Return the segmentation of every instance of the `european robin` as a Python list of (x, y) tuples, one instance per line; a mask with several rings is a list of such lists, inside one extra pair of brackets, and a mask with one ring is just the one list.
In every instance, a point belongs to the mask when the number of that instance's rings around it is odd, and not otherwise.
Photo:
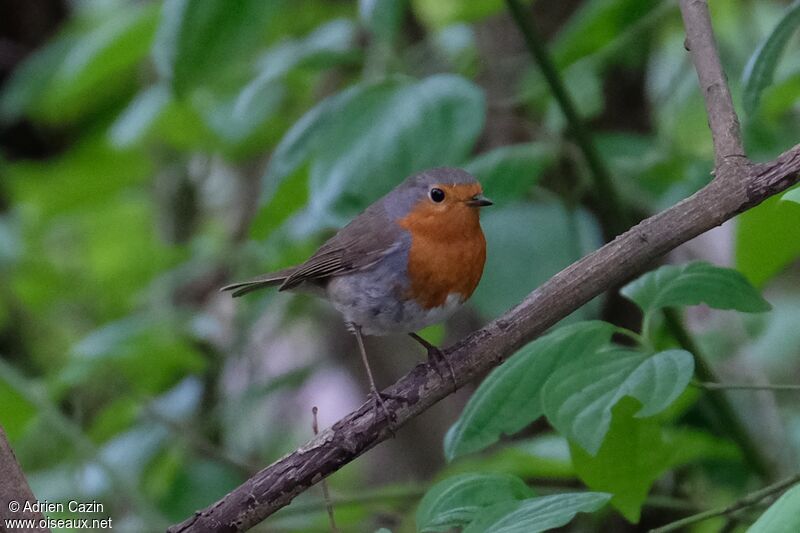
[(367, 358), (362, 336), (407, 333), (427, 349), (429, 359), (442, 376), (441, 364), (446, 364), (454, 381), (452, 368), (439, 349), (414, 333), (424, 327), (444, 321), (470, 297), (482, 276), (486, 255), (486, 244), (479, 220), (479, 208), (493, 204), (482, 193), (482, 187), (473, 176), (461, 169), (441, 167), (425, 171), (409, 177), (394, 189), (371, 205), (325, 243), (305, 263), (222, 288), (236, 297), (263, 288), (277, 285), (279, 290), (307, 290), (327, 298), (342, 315), (347, 326), (355, 334), (376, 409), (380, 406), (389, 421), (391, 417), (376, 386)]

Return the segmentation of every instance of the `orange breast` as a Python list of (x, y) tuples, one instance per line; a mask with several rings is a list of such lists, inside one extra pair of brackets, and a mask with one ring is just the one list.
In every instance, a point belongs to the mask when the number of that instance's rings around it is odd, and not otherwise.
[[(429, 309), (443, 305), (451, 293), (460, 294), (464, 300), (470, 297), (482, 276), (486, 255), (486, 243), (479, 221), (479, 210), (460, 202), (451, 202), (444, 205), (437, 205), (426, 200), (420, 202), (407, 216), (397, 222), (411, 233), (411, 245), (408, 261), (408, 273), (410, 280), (409, 296), (413, 297), (423, 308)], [(480, 185), (455, 186), (461, 188), (472, 187), (476, 190), (459, 191), (459, 196), (470, 197), (481, 192)]]

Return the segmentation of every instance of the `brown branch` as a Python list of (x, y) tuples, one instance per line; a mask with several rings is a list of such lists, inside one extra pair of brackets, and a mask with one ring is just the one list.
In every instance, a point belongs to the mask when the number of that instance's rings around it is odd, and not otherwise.
[(42, 513), (25, 508), (26, 503), (35, 504), (36, 500), (27, 482), (22, 470), (6, 437), (4, 430), (0, 425), (0, 481), (0, 520), (0, 532), (6, 532), (5, 519), (24, 519), (35, 520), (35, 527), (20, 527), (19, 530), (34, 532), (50, 532), (48, 527), (39, 527), (38, 521), (43, 519)]
[(698, 77), (705, 102), (709, 124), (712, 134), (716, 157), (716, 166), (720, 167), (731, 156), (745, 157), (745, 152), (742, 143), (738, 119), (735, 112), (725, 74), (722, 68), (713, 33), (710, 17), (706, 0), (680, 0), (680, 8), (686, 30), (686, 47), (690, 52)]
[[(685, 0), (681, 5), (692, 53), (706, 100), (716, 153), (715, 179), (700, 191), (670, 208), (643, 221), (601, 248), (566, 268), (528, 295), (524, 301), (497, 319), (446, 350), (459, 387), (498, 365), (522, 346), (595, 297), (646, 269), (651, 262), (677, 246), (717, 226), (741, 212), (800, 181), (800, 144), (771, 162), (754, 165), (744, 157), (737, 121), (716, 52), (706, 5), (696, 0)], [(248, 529), (292, 501), (294, 497), (389, 437), (391, 433), (384, 417), (375, 418), (371, 403), (366, 403), (303, 446), (267, 467), (216, 503), (175, 526), (169, 531), (234, 531)], [(421, 364), (386, 390), (393, 399), (387, 400), (387, 407), (397, 416), (393, 427), (400, 427), (452, 392), (452, 383), (441, 378), (434, 367)]]

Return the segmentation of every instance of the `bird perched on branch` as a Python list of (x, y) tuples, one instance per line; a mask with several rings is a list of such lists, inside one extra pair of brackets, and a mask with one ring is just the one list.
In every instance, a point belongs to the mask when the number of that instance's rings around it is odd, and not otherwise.
[(309, 290), (326, 297), (343, 316), (348, 327), (355, 335), (368, 378), (375, 409), (380, 407), (391, 424), (392, 418), (384, 403), (383, 395), (377, 390), (367, 357), (362, 336), (407, 333), (426, 348), (429, 360), (443, 377), (445, 364), (455, 384), (453, 369), (440, 350), (416, 334), (418, 330), (447, 319), (471, 296), (481, 277), (486, 257), (486, 243), (479, 221), (479, 208), (493, 204), (482, 193), (482, 187), (473, 176), (461, 169), (443, 167), (425, 171), (409, 177), (393, 190), (370, 206), (325, 243), (305, 263), (222, 288), (236, 297), (264, 287), (278, 286), (278, 290)]

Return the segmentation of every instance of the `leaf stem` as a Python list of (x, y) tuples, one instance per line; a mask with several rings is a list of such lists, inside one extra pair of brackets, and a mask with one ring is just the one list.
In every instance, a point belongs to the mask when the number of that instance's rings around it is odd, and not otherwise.
[(761, 390), (768, 391), (800, 391), (800, 384), (760, 384), (738, 383), (701, 382), (692, 382), (692, 385), (696, 387), (708, 390), (753, 390), (757, 391)]
[(595, 146), (591, 137), (591, 133), (582, 120), (572, 99), (544, 42), (527, 16), (519, 0), (505, 0), (511, 15), (524, 38), (528, 49), (538, 65), (558, 104), (563, 113), (590, 170), (595, 184), (595, 189), (598, 200), (596, 204), (598, 215), (606, 229), (616, 235), (623, 232), (630, 227), (627, 210), (620, 200), (612, 181), (611, 175)]
[[(709, 389), (706, 397), (730, 436), (739, 446), (746, 461), (762, 479), (769, 479), (773, 477), (770, 462), (756, 443), (722, 390)], [(682, 348), (691, 353), (695, 360), (695, 373), (700, 382), (719, 382), (712, 368), (704, 355), (684, 326), (677, 311), (671, 308), (665, 308), (663, 312), (667, 329)]]
[(792, 476), (783, 480), (751, 493), (737, 500), (730, 505), (698, 513), (655, 529), (651, 529), (649, 533), (667, 533), (680, 530), (688, 526), (714, 517), (727, 515), (756, 504), (768, 497), (781, 492), (800, 482), (800, 473), (797, 473)]

